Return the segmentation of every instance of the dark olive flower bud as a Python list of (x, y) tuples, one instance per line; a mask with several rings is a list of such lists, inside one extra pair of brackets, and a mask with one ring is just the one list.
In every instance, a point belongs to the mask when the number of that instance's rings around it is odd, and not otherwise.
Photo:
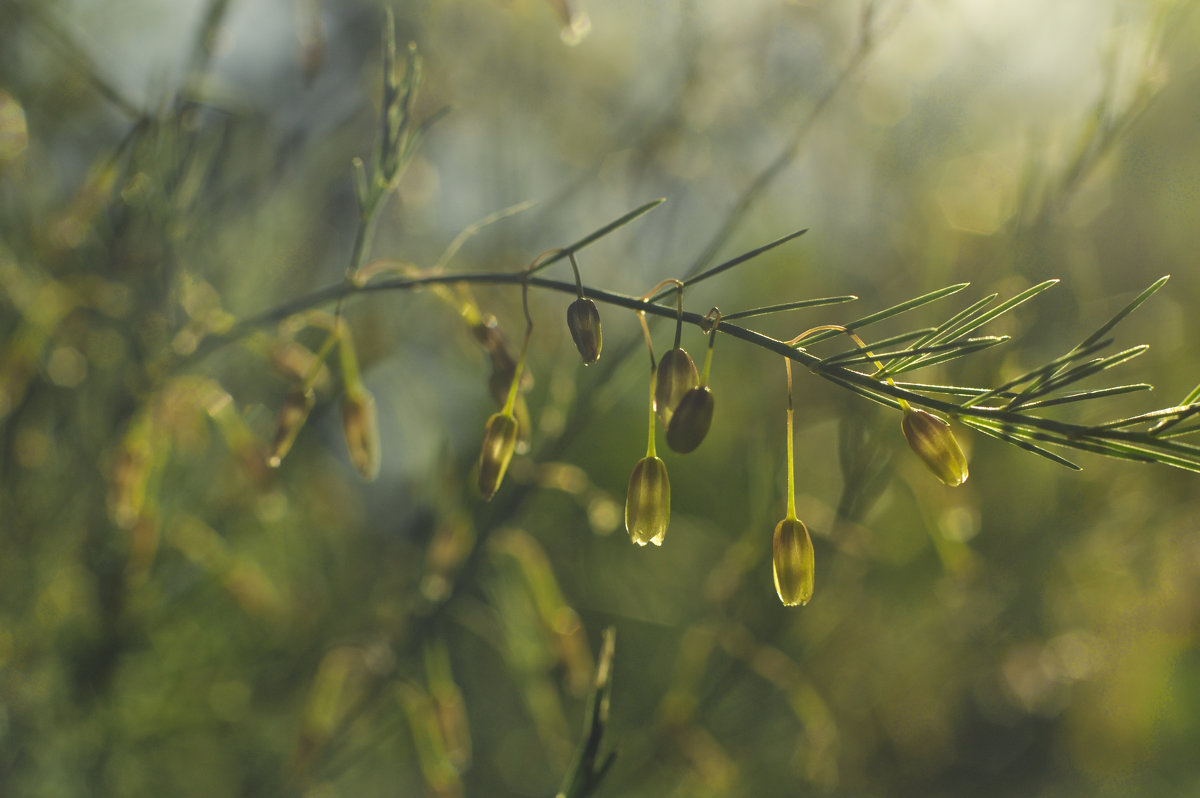
[(315, 397), (312, 389), (304, 391), (297, 389), (288, 394), (280, 411), (279, 420), (267, 463), (272, 467), (278, 467), (289, 451), (315, 403)]
[(670, 487), (665, 463), (657, 456), (648, 456), (637, 462), (630, 478), (625, 513), (626, 528), (633, 542), (641, 547), (649, 543), (661, 546), (667, 530), (670, 514)]
[(939, 417), (920, 409), (907, 408), (904, 413), (902, 431), (910, 446), (936, 477), (948, 486), (960, 486), (968, 477), (968, 465), (965, 457), (947, 422)]
[(503, 413), (495, 413), (488, 419), (483, 439), (479, 467), (478, 483), (480, 492), (486, 501), (490, 501), (499, 487), (514, 452), (518, 426), (514, 417)]
[(667, 429), (666, 440), (671, 449), (679, 453), (688, 453), (696, 449), (704, 439), (711, 425), (714, 407), (714, 396), (709, 386), (703, 385), (691, 389), (684, 394), (677, 406)]
[(581, 297), (568, 306), (567, 317), (568, 326), (575, 344), (582, 358), (584, 365), (589, 365), (598, 359), (602, 346), (602, 332), (599, 314), (595, 303), (589, 299)]
[(692, 389), (697, 387), (699, 380), (696, 366), (686, 351), (679, 347), (675, 347), (666, 352), (658, 364), (654, 397), (655, 408), (665, 424), (669, 425), (676, 408), (684, 395)]
[(372, 394), (364, 388), (353, 392), (348, 392), (343, 401), (343, 429), (351, 462), (362, 477), (368, 481), (372, 481), (377, 477), (380, 466), (381, 456), (376, 405)]
[(814, 585), (814, 551), (809, 533), (804, 523), (795, 518), (785, 518), (775, 527), (773, 539), (773, 566), (775, 587), (781, 602), (786, 606), (806, 605), (812, 596)]

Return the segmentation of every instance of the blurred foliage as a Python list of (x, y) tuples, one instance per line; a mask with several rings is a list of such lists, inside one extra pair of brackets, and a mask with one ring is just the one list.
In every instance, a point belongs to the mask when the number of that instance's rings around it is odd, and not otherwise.
[[(934, 481), (902, 440), (899, 415), (796, 371), (796, 504), (816, 547), (816, 592), (806, 608), (781, 608), (771, 581), (771, 534), (785, 507), (785, 386), (776, 355), (723, 338), (711, 370), (717, 412), (701, 449), (686, 458), (663, 451), (671, 479), (671, 529), (662, 548), (633, 546), (620, 531), (627, 477), (644, 448), (647, 379), (636, 315), (603, 305), (604, 356), (585, 370), (562, 321), (570, 296), (529, 292), (534, 331), (516, 413), (528, 430), (492, 503), (477, 498), (473, 470), (485, 421), (501, 405), (524, 327), (520, 292), (507, 285), (374, 293), (344, 302), (344, 324), (318, 312), (260, 327), (234, 344), (205, 348), (240, 321), (339, 281), (369, 258), (470, 272), (513, 271), (656, 196), (669, 201), (578, 255), (585, 282), (635, 295), (804, 226), (810, 233), (688, 293), (688, 307), (737, 310), (801, 298), (858, 294), (859, 303), (766, 316), (756, 328), (782, 340), (958, 281), (1009, 297), (1055, 276), (1064, 283), (988, 327), (1012, 344), (919, 373), (926, 382), (995, 385), (1061, 354), (1166, 272), (1175, 277), (1121, 332), (1153, 347), (1122, 378), (1156, 383), (1164, 407), (1196, 384), (1200, 245), (1200, 15), (1184, 0), (977, 1), (479, 0), (392, 3), (398, 43), (414, 42), (424, 58), (424, 86), (408, 111), (429, 127), (365, 240), (351, 157), (370, 165), (380, 143), (383, 6), (369, 0), (189, 0), (175, 3), (0, 0), (0, 796), (553, 795), (583, 755), (600, 768), (617, 753), (594, 795), (1185, 795), (1200, 792), (1200, 497), (1193, 474), (1082, 455), (1082, 474), (962, 430), (972, 478), (956, 490)], [(269, 463), (284, 407), (305, 411), (279, 467)], [(618, 630), (610, 682), (596, 676), (602, 628)], [(352, 381), (329, 350), (336, 338), (355, 353)], [(1138, 394), (1111, 400), (1130, 416), (1146, 408)], [(447, 248), (469, 225), (509, 207), (471, 237)], [(650, 320), (660, 354), (675, 325)], [(607, 715), (603, 746), (589, 719)], [(1065, 417), (1095, 423), (1086, 406)]]

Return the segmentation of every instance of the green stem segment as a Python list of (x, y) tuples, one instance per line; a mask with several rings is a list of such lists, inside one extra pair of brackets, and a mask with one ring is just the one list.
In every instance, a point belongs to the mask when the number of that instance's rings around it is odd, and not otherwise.
[(794, 475), (794, 445), (793, 398), (791, 360), (785, 357), (785, 366), (787, 374), (788, 399), (787, 410), (787, 520), (793, 521), (797, 520), (795, 504)]
[(655, 419), (654, 398), (656, 379), (656, 367), (652, 364), (650, 372), (650, 390), (649, 413), (647, 457), (656, 457), (655, 424)]
[(513, 417), (513, 412), (533, 327), (533, 323), (528, 306), (528, 283), (522, 283), (522, 290), (523, 308), (527, 323), (521, 349), (507, 397), (502, 413), (507, 416)]
[(706, 353), (704, 366), (699, 381), (700, 386), (707, 386), (710, 372), (717, 330), (721, 316), (718, 308), (713, 308), (705, 319), (711, 320), (712, 324), (709, 334), (709, 339)]

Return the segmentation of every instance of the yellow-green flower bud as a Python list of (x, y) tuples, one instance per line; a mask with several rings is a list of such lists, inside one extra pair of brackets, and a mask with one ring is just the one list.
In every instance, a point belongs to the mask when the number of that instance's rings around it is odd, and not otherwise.
[(304, 391), (297, 389), (288, 394), (280, 411), (279, 419), (268, 460), (269, 466), (278, 467), (289, 451), (315, 403), (315, 396), (311, 389)]
[(664, 424), (669, 425), (679, 402), (688, 391), (698, 386), (699, 379), (696, 367), (692, 359), (684, 349), (676, 347), (666, 352), (658, 364), (654, 397), (655, 409), (662, 419)]
[(490, 417), (485, 428), (479, 464), (478, 487), (485, 501), (490, 501), (496, 492), (503, 478), (513, 454), (517, 437), (518, 426), (514, 417), (503, 413), (496, 413)]
[(714, 398), (711, 389), (704, 385), (693, 388), (685, 393), (676, 407), (667, 429), (666, 440), (671, 449), (679, 453), (688, 453), (696, 449), (704, 439), (711, 425), (714, 408)]
[(670, 516), (670, 487), (665, 463), (657, 456), (647, 456), (637, 463), (630, 478), (625, 513), (626, 528), (635, 545), (643, 546), (649, 543), (660, 546), (665, 538)]
[(348, 392), (343, 401), (343, 430), (351, 462), (362, 477), (368, 481), (373, 481), (379, 473), (381, 455), (376, 405), (372, 394), (364, 388), (353, 392)]
[(947, 422), (925, 410), (909, 408), (905, 410), (902, 422), (902, 431), (910, 446), (936, 477), (948, 486), (960, 486), (968, 477), (968, 465), (965, 457)]
[(589, 299), (581, 297), (569, 306), (567, 312), (567, 322), (572, 337), (585, 365), (589, 365), (598, 359), (602, 346), (602, 332), (599, 314), (595, 303)]
[(803, 522), (794, 518), (786, 518), (775, 527), (773, 539), (773, 566), (775, 587), (781, 602), (786, 606), (799, 606), (807, 604), (812, 597), (814, 585), (814, 551), (809, 533)]

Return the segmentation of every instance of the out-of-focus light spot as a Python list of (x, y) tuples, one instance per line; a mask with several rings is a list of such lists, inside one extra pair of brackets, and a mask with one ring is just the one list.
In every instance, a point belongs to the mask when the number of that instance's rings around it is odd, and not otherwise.
[(47, 374), (53, 383), (63, 388), (74, 388), (84, 381), (87, 375), (87, 361), (81, 353), (72, 346), (57, 347), (51, 354), (46, 365)]
[(603, 496), (592, 500), (588, 505), (587, 510), (590, 527), (597, 535), (608, 535), (613, 533), (618, 527), (622, 520), (622, 507), (610, 497)]
[(589, 16), (584, 12), (580, 12), (572, 17), (570, 23), (562, 28), (561, 33), (562, 41), (569, 46), (574, 46), (583, 41), (591, 27), (591, 22)]
[(585, 38), (591, 27), (591, 21), (586, 12), (573, 7), (571, 0), (549, 0), (550, 5), (558, 18), (561, 25), (560, 35), (563, 42), (569, 46), (576, 46)]
[(978, 534), (980, 527), (980, 519), (977, 511), (966, 507), (951, 507), (941, 514), (939, 521), (939, 528), (943, 536), (948, 540), (959, 542), (967, 542)]
[(993, 235), (1007, 222), (1014, 212), (1018, 176), (1017, 171), (1021, 163), (1019, 159), (1005, 159), (991, 153), (982, 153), (952, 159), (946, 164), (934, 190), (935, 199), (948, 224), (955, 229), (983, 235)]
[(0, 164), (17, 158), (26, 150), (28, 143), (28, 132), (24, 110), (20, 104), (8, 93), (0, 90)]

